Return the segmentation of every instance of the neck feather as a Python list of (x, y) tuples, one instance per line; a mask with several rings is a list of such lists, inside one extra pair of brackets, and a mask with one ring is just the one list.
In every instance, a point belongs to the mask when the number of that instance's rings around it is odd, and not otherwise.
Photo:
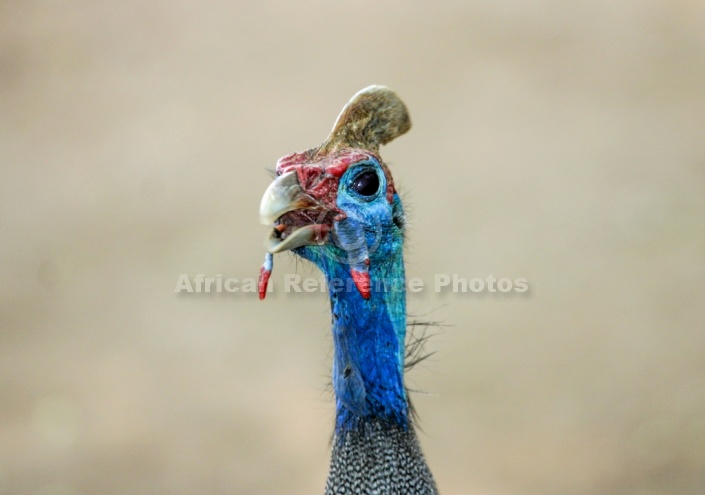
[(409, 423), (409, 410), (403, 380), (404, 356), (404, 343), (406, 327), (406, 310), (404, 268), (402, 249), (394, 250), (383, 262), (373, 263), (370, 267), (371, 297), (365, 301), (357, 290), (349, 273), (349, 265), (332, 262), (323, 267), (328, 281), (332, 315), (332, 330), (334, 346), (333, 381), (336, 398), (336, 433), (358, 427), (362, 423), (375, 419), (406, 429)]

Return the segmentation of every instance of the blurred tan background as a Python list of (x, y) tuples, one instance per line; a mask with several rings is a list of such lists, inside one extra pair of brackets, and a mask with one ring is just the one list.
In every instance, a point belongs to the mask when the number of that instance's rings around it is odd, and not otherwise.
[[(695, 0), (532, 2), (475, 0), (438, 3), (377, 2), (94, 1), (0, 1), (0, 495), (146, 494), (322, 494), (334, 412), (327, 383), (331, 352), (327, 300), (322, 294), (273, 294), (263, 303), (252, 294), (174, 294), (179, 274), (244, 278), (258, 275), (267, 228), (258, 225), (257, 208), (277, 157), (321, 143), (343, 104), (355, 91), (375, 82), (393, 87), (410, 107), (413, 131), (381, 150), (405, 196), (411, 222), (407, 271), (431, 285), (435, 273), (528, 279), (531, 291), (523, 295), (436, 294), (431, 290), (409, 296), (410, 313), (445, 324), (428, 345), (436, 354), (408, 376), (421, 419), (422, 443), (442, 494), (664, 494), (705, 494), (705, 4)], [(312, 269), (286, 255), (276, 257), (274, 285), (287, 273), (314, 274)]]

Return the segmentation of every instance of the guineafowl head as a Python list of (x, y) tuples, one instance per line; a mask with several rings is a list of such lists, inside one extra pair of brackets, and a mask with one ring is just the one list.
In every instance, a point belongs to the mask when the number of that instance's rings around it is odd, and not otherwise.
[(392, 279), (370, 280), (370, 267), (388, 262), (402, 247), (404, 227), (404, 212), (390, 171), (379, 156), (379, 146), (390, 141), (410, 128), (410, 121), (404, 104), (391, 90), (380, 86), (372, 86), (357, 93), (341, 112), (328, 138), (321, 146), (282, 157), (276, 165), (276, 179), (267, 190), (262, 200), (260, 214), (262, 223), (275, 226), (266, 245), (271, 254), (291, 249), (298, 255), (315, 263), (334, 284), (343, 279), (337, 278), (339, 270), (345, 266), (361, 297), (368, 300), (375, 288), (385, 284), (400, 283), (392, 277), (402, 274), (384, 273)]

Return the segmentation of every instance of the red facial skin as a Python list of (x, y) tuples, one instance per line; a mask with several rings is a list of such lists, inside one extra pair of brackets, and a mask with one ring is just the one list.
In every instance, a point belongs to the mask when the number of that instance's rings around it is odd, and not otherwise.
[(292, 171), (296, 171), (300, 186), (307, 194), (314, 198), (326, 208), (337, 213), (340, 219), (345, 218), (345, 213), (337, 207), (337, 193), (340, 179), (351, 165), (365, 161), (375, 161), (380, 163), (385, 175), (387, 184), (386, 197), (389, 203), (392, 203), (395, 190), (391, 173), (378, 157), (370, 152), (357, 149), (341, 149), (320, 158), (314, 156), (313, 150), (288, 155), (279, 159), (276, 166), (277, 175)]

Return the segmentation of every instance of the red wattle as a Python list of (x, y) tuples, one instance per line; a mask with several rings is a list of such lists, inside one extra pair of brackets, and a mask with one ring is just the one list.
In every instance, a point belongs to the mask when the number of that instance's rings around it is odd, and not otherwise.
[(267, 270), (264, 266), (260, 269), (260, 273), (258, 283), (259, 299), (261, 300), (265, 299), (268, 282), (271, 275), (271, 270)]
[(364, 272), (353, 269), (351, 269), (350, 273), (357, 288), (361, 295), (365, 299), (369, 299), (371, 295), (370, 288), (371, 290), (371, 283), (370, 279), (369, 272)]

